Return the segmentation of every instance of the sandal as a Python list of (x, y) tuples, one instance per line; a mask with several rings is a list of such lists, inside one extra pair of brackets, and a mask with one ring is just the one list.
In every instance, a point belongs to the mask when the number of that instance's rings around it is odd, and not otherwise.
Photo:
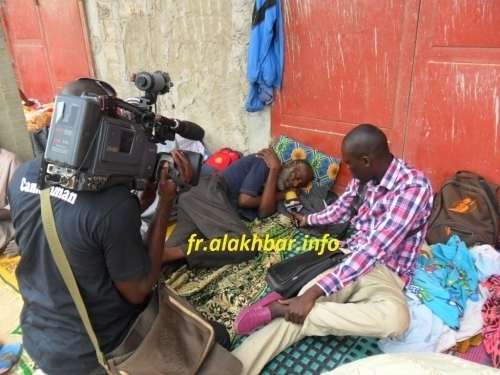
[(0, 348), (0, 375), (3, 375), (8, 373), (20, 359), (22, 351), (22, 344), (18, 343), (12, 343), (4, 345)]

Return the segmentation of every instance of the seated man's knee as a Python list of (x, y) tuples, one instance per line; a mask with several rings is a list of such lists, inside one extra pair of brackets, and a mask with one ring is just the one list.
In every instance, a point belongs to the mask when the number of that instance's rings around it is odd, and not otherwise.
[(390, 310), (391, 312), (388, 316), (386, 329), (386, 333), (385, 337), (394, 337), (399, 336), (403, 334), (408, 330), (410, 323), (410, 314), (408, 306), (402, 304), (395, 304), (391, 305)]

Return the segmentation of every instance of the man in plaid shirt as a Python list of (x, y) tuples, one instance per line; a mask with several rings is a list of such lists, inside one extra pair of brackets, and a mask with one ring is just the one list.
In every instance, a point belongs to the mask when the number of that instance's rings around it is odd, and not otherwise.
[(365, 197), (357, 213), (351, 220), (351, 225), (357, 231), (345, 242), (350, 253), (338, 266), (323, 273), (307, 284), (295, 298), (285, 300), (275, 292), (239, 313), (234, 329), (240, 334), (249, 333), (262, 324), (271, 323), (250, 337), (233, 352), (244, 364), (243, 374), (258, 374), (268, 361), (284, 349), (306, 336), (342, 335), (353, 335), (377, 337), (393, 337), (403, 334), (409, 327), (410, 316), (403, 289), (411, 282), (416, 259), (424, 239), (431, 210), (433, 193), (429, 180), (423, 174), (390, 153), (386, 135), (374, 125), (364, 124), (356, 127), (346, 135), (342, 143), (342, 158), (353, 177), (345, 192), (336, 202), (320, 212), (310, 215), (294, 214), (301, 226), (346, 222), (350, 216), (350, 208), (361, 183), (366, 185)]

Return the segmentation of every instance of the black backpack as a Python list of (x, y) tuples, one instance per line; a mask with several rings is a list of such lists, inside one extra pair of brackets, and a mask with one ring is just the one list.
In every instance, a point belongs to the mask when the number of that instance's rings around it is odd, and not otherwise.
[(499, 186), (488, 182), (482, 177), (474, 173), (466, 171), (458, 171), (455, 175), (445, 181), (435, 196), (426, 239), (429, 244), (446, 243), (452, 235), (457, 235), (469, 247), (478, 244), (488, 244), (495, 246), (499, 238), (500, 222), (499, 204), (497, 194)]

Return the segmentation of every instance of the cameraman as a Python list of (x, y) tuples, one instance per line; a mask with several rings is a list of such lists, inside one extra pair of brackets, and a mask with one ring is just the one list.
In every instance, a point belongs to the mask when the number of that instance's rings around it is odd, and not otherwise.
[[(108, 354), (121, 343), (140, 312), (139, 305), (143, 303), (157, 281), (159, 275), (169, 214), (173, 203), (177, 196), (175, 183), (167, 178), (169, 166), (165, 163), (158, 183), (150, 183), (139, 199), (124, 186), (117, 185), (95, 192), (62, 190), (51, 188), (51, 200), (58, 234), (78, 285), (101, 350)], [(70, 294), (56, 266), (46, 238), (40, 214), (40, 191), (36, 188), (41, 159), (34, 159), (18, 167), (9, 186), (9, 201), (21, 257), (16, 273), (24, 304), (21, 315), (24, 348), (45, 374), (106, 374), (98, 364), (95, 351)], [(113, 94), (114, 90), (104, 82), (91, 79), (80, 79), (65, 86), (60, 93), (79, 96), (84, 92), (105, 95)], [(140, 235), (141, 213), (156, 198), (156, 190), (159, 195), (159, 202), (144, 243)], [(178, 151), (172, 153), (184, 181), (189, 181), (193, 173), (186, 155)], [(228, 331), (219, 331), (219, 341), (227, 340), (223, 345), (228, 343)]]

